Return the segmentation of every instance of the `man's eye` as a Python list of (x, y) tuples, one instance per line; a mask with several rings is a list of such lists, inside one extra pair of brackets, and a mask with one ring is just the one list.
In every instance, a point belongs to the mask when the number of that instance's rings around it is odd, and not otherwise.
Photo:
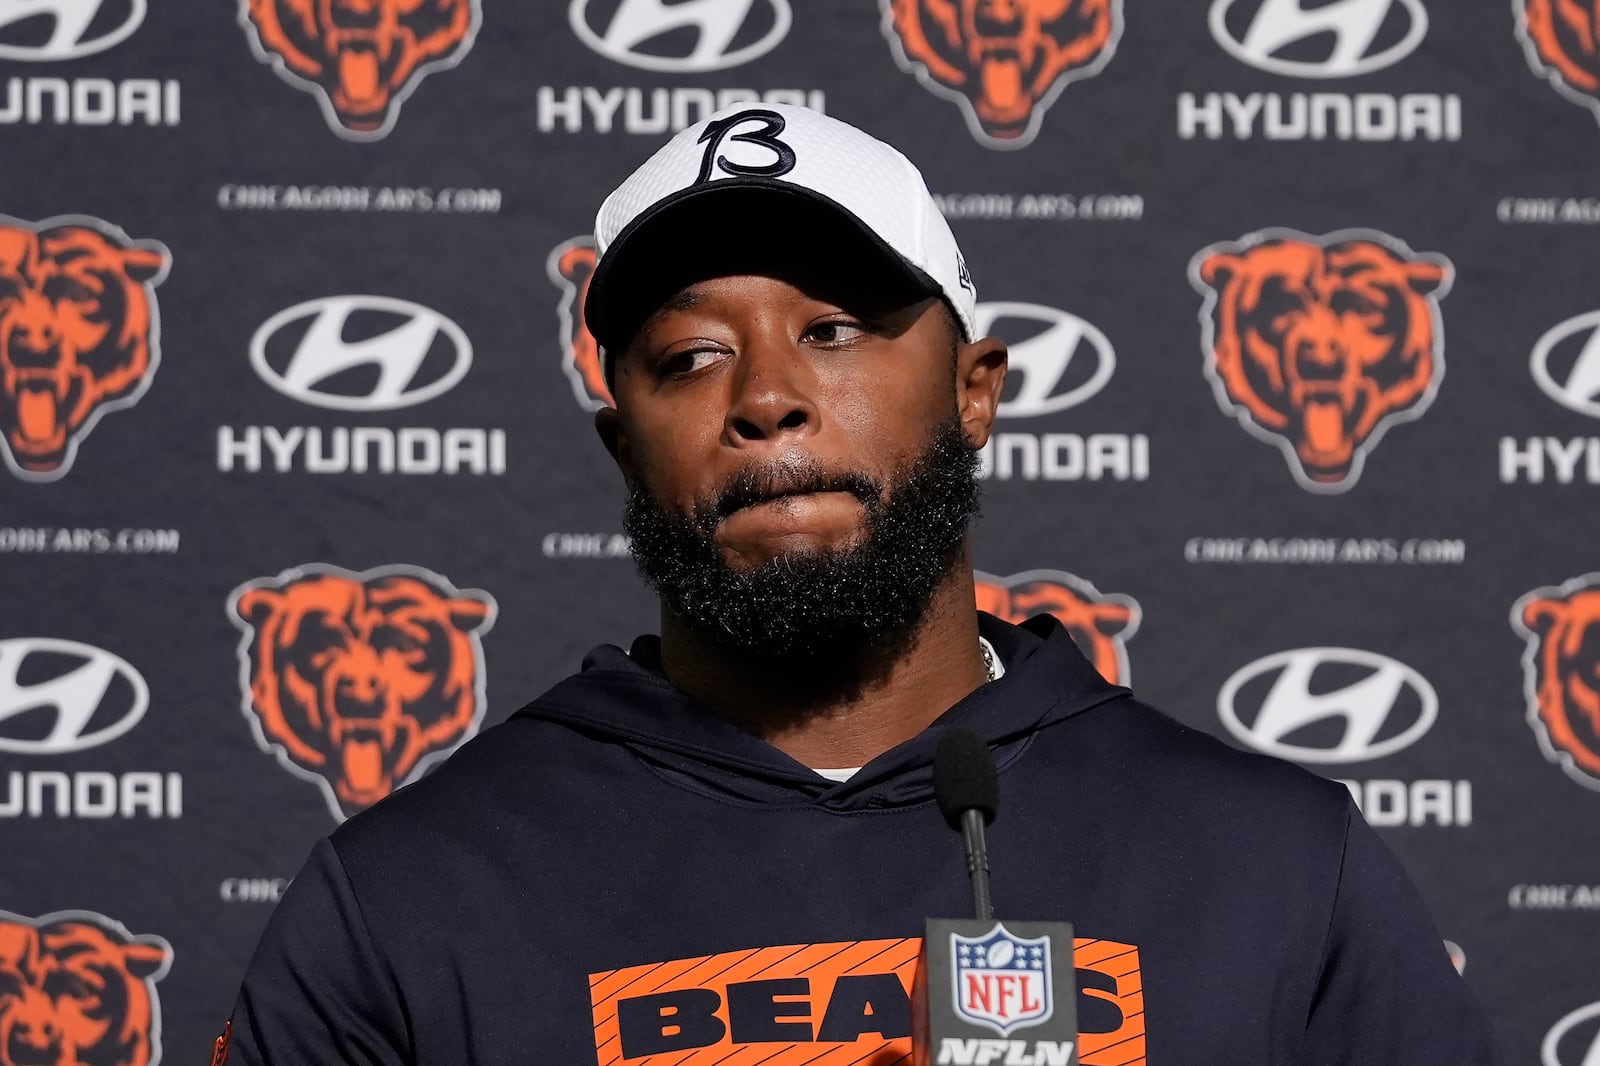
[(850, 343), (860, 339), (868, 333), (868, 329), (860, 323), (846, 320), (830, 320), (813, 324), (806, 329), (802, 339), (824, 345), (838, 345)]
[(720, 355), (719, 351), (707, 349), (693, 349), (671, 354), (663, 358), (658, 365), (658, 372), (665, 376), (676, 376), (694, 373), (710, 365)]

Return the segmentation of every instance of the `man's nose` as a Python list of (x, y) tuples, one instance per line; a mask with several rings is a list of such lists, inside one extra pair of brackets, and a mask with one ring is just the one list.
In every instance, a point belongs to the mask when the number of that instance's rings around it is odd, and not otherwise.
[(748, 345), (740, 355), (731, 386), (733, 390), (724, 427), (724, 440), (735, 447), (777, 442), (791, 436), (803, 436), (815, 431), (819, 423), (819, 413), (813, 398), (815, 379), (805, 354), (787, 338), (762, 338)]

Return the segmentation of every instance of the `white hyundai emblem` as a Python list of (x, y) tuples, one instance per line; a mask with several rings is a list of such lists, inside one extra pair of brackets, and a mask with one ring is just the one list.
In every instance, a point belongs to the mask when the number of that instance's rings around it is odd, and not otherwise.
[(1600, 1066), (1600, 1001), (1572, 1011), (1557, 1021), (1547, 1033), (1541, 1045), (1541, 1066)]
[[(1214, 0), (1209, 13), (1209, 27), (1219, 45), (1239, 60), (1269, 73), (1298, 78), (1337, 78), (1363, 75), (1395, 64), (1415, 50), (1426, 34), (1429, 19), (1421, 0), (1338, 0), (1309, 6), (1305, 0)], [(1318, 59), (1307, 59), (1295, 54), (1296, 47), (1331, 34), (1332, 49)]]
[[(1430, 729), (1438, 714), (1438, 699), (1432, 685), (1413, 668), (1386, 656), (1357, 649), (1334, 647), (1309, 647), (1275, 653), (1252, 662), (1228, 678), (1218, 696), (1218, 710), (1224, 726), (1236, 738), (1256, 750), (1282, 758), (1317, 764), (1358, 762), (1391, 755), (1411, 745)], [(1343, 722), (1337, 738), (1317, 743), (1292, 738), (1300, 731), (1330, 721)], [(1339, 670), (1343, 685), (1319, 684), (1318, 670)]]
[[(130, 37), (144, 21), (148, 0), (3, 0), (0, 4), (0, 59), (23, 61), (60, 61), (80, 58), (110, 49)], [(6, 29), (24, 22), (49, 19), (50, 31), (47, 39), (37, 44), (4, 43)], [(106, 19), (97, 18), (103, 10), (109, 13)]]
[[(568, 18), (574, 32), (589, 48), (614, 61), (645, 70), (675, 73), (704, 72), (729, 68), (752, 61), (775, 48), (786, 35), (793, 20), (788, 0), (680, 0), (674, 4), (661, 0), (621, 0), (606, 18), (604, 0), (572, 0)], [(666, 35), (686, 30), (693, 32), (693, 46), (687, 50), (664, 47), (662, 53), (650, 49), (651, 44)]]
[[(382, 296), (353, 295), (322, 298), (305, 302), (273, 315), (257, 329), (250, 342), (250, 361), (260, 377), (278, 392), (314, 406), (351, 411), (374, 411), (401, 408), (423, 403), (447, 392), (465, 376), (472, 362), (472, 346), (461, 328), (444, 315), (416, 303)], [(354, 340), (346, 336), (352, 315), (374, 312), (390, 325), (388, 329)], [(307, 322), (287, 361), (281, 367), (272, 359), (273, 340), (280, 332)], [(366, 370), (361, 388), (334, 386), (338, 376)]]
[(34, 755), (57, 755), (89, 749), (108, 742), (128, 732), (145, 714), (150, 698), (144, 678), (122, 658), (92, 645), (54, 638), (14, 638), (0, 641), (0, 751)]
[(1591, 311), (1567, 319), (1546, 332), (1536, 343), (1531, 356), (1531, 371), (1535, 381), (1544, 392), (1563, 406), (1591, 417), (1600, 417), (1600, 311)]
[(1099, 392), (1109, 380), (1115, 368), (1114, 350), (1103, 332), (1082, 318), (1048, 306), (1015, 302), (987, 302), (976, 306), (976, 331), (979, 336), (991, 334), (1000, 321), (1019, 320), (1032, 324), (1036, 330), (1024, 339), (1009, 342), (1008, 374), (1021, 376), (1021, 388), (998, 408), (999, 417), (1031, 417), (1061, 411), (1085, 402)]

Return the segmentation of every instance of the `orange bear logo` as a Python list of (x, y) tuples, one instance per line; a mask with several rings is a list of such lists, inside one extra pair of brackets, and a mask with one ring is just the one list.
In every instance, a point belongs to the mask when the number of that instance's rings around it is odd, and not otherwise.
[(974, 138), (991, 148), (1022, 148), (1034, 140), (1046, 110), (1068, 83), (1099, 73), (1112, 56), (1123, 25), (1121, 0), (883, 0), (884, 30), (895, 50), (897, 63), (931, 90), (960, 104)]
[(154, 984), (167, 974), (174, 954), (165, 939), (149, 935), (133, 936), (122, 924), (95, 912), (75, 911), (56, 912), (33, 919), (0, 911), (0, 1066), (151, 1066), (161, 1058), (159, 998)]
[(498, 607), (485, 592), (456, 590), (446, 578), (414, 566), (390, 566), (357, 573), (330, 566), (312, 566), (244, 584), (229, 597), (229, 616), (246, 633), (239, 650), (245, 711), (263, 751), (276, 754), (284, 768), (318, 785), (336, 819), (357, 813), (414, 779), (477, 731), (487, 705), (481, 634), (491, 626)]
[(69, 472), (81, 441), (105, 413), (134, 405), (148, 388), (160, 356), (157, 306), (153, 289), (166, 275), (172, 256), (160, 242), (130, 239), (123, 231), (99, 219), (68, 215), (32, 224), (0, 215), (0, 443), (11, 471), (27, 480), (55, 480)]
[(1299, 485), (1311, 491), (1334, 494), (1354, 487), (1369, 452), (1391, 424), (1420, 417), (1431, 403), (1443, 374), (1443, 329), (1437, 302), (1448, 289), (1454, 268), (1441, 256), (1416, 254), (1388, 235), (1354, 230), (1315, 238), (1289, 231), (1268, 231), (1206, 248), (1193, 259), (1190, 278), (1205, 298), (1201, 314), (1206, 371), (1221, 407), (1257, 437), (1280, 446)]
[(1570, 99), (1589, 108), (1600, 120), (1600, 4), (1592, 0), (1523, 0), (1518, 6), (1517, 30), (1532, 69)]
[(1130, 673), (1125, 641), (1137, 631), (1142, 612), (1138, 602), (1125, 595), (1100, 593), (1092, 584), (1064, 571), (1034, 570), (1005, 577), (976, 573), (977, 608), (1002, 620), (1018, 624), (1037, 614), (1048, 613), (1063, 623), (1076, 644), (1108, 682), (1128, 686)]
[(456, 66), (470, 49), (482, 20), (480, 0), (240, 0), (240, 19), (258, 59), (272, 67), (287, 83), (316, 95), (331, 130), (350, 140), (377, 140), (390, 133), (401, 105), (427, 73)]
[(577, 237), (562, 243), (553, 250), (547, 260), (547, 275), (563, 291), (558, 307), (561, 326), (562, 365), (580, 405), (589, 410), (615, 405), (604, 376), (598, 342), (586, 325), (583, 314), (590, 279), (596, 265), (596, 251), (591, 237)]
[(1600, 574), (1590, 574), (1557, 587), (1540, 588), (1520, 598), (1512, 609), (1512, 627), (1528, 641), (1523, 659), (1529, 721), (1547, 758), (1561, 766), (1570, 777), (1589, 788), (1600, 790)]

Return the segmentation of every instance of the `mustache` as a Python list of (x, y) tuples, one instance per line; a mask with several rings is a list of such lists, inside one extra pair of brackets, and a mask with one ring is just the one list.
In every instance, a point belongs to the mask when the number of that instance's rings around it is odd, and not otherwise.
[(884, 490), (883, 484), (864, 472), (849, 470), (831, 470), (814, 460), (780, 464), (748, 465), (735, 472), (712, 499), (696, 504), (696, 516), (703, 522), (719, 522), (741, 509), (773, 499), (793, 495), (834, 492), (850, 494), (870, 510), (880, 503)]

